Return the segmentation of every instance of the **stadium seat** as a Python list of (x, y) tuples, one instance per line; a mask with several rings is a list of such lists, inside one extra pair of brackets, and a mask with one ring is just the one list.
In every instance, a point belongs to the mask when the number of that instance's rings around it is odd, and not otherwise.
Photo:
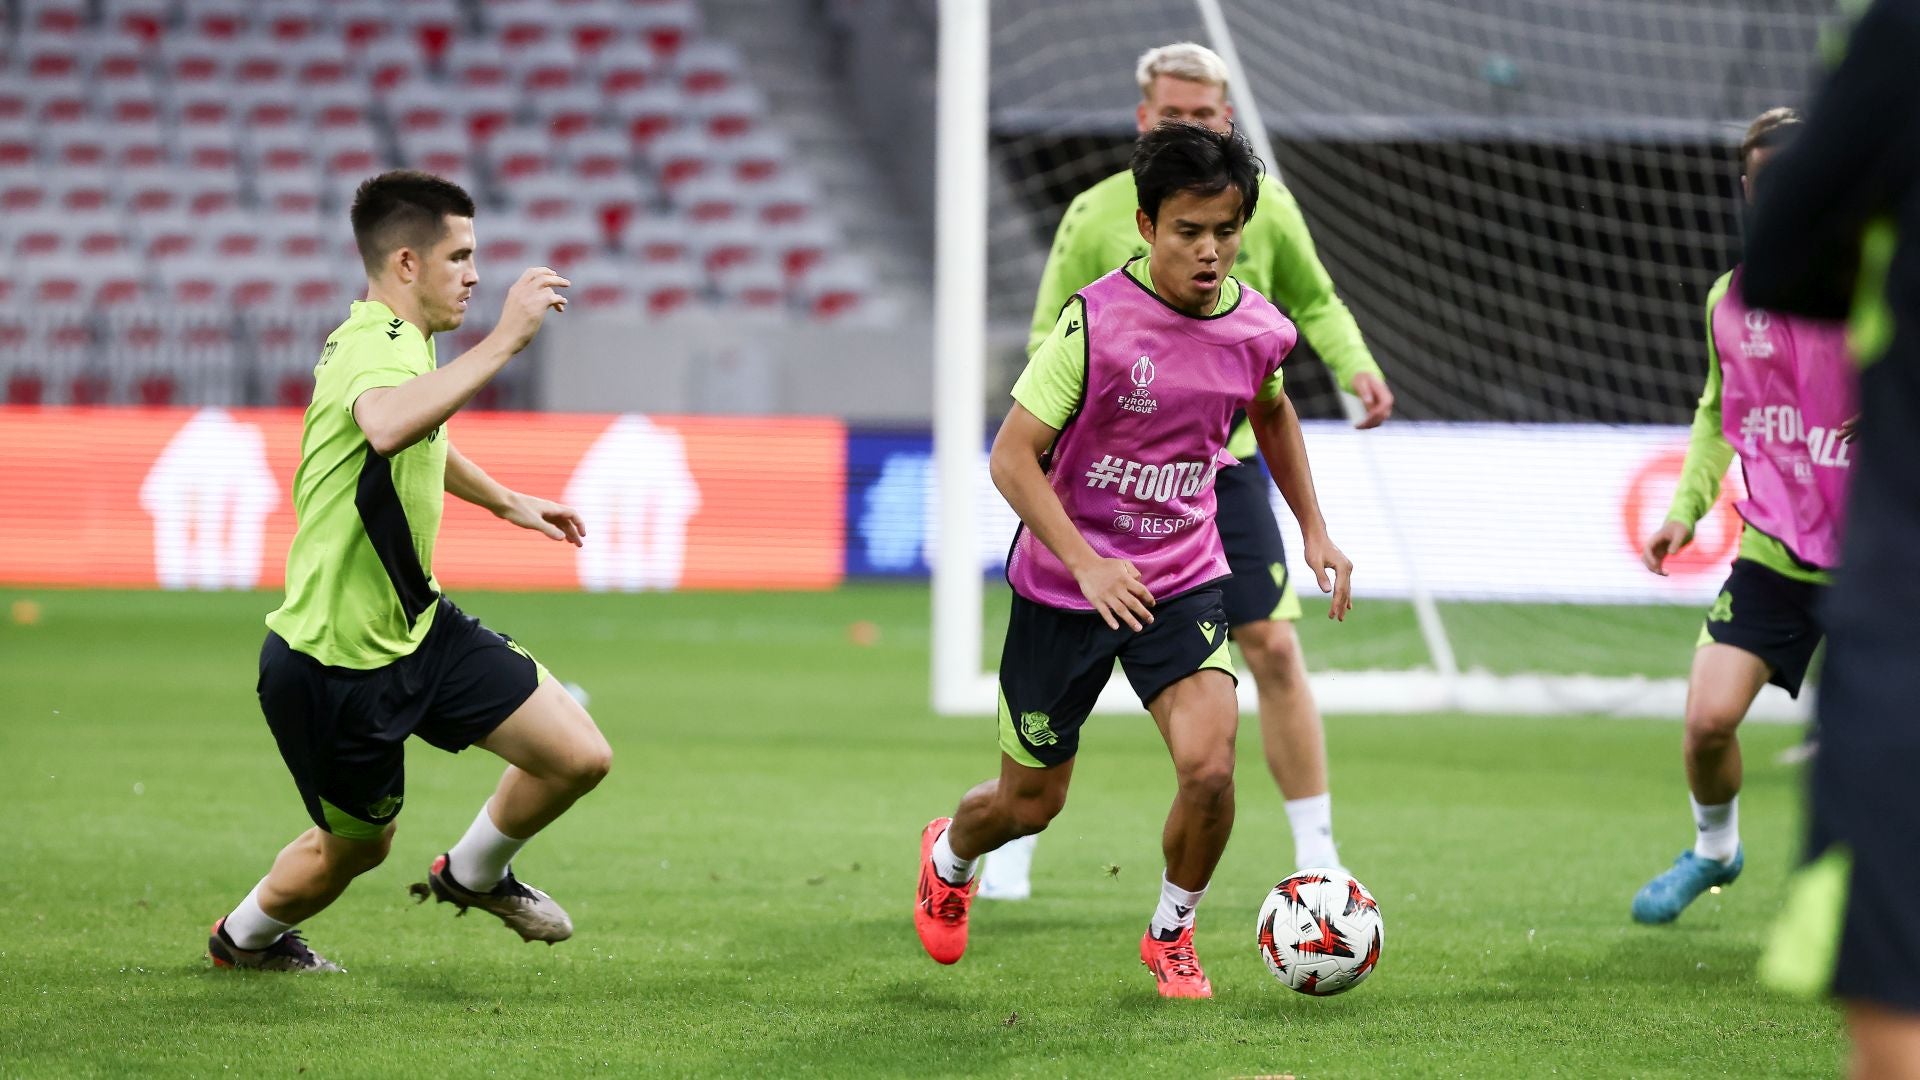
[(760, 258), (725, 267), (714, 272), (712, 277), (721, 299), (733, 309), (770, 314), (784, 311), (787, 305), (787, 278), (780, 266), (769, 258)]
[(248, 166), (255, 175), (290, 172), (313, 172), (319, 167), (314, 140), (310, 135), (297, 129), (278, 128), (247, 133), (246, 156)]
[(6, 224), (7, 251), (13, 260), (61, 258), (75, 254), (62, 216), (43, 213), (11, 215)]
[[(120, 134), (129, 134), (140, 129), (156, 137), (162, 135), (163, 109), (156, 87), (145, 79), (131, 79), (103, 85), (98, 92), (97, 116)], [(229, 111), (223, 103), (220, 110), (224, 116)]]
[(704, 271), (710, 274), (716, 274), (754, 262), (773, 258), (763, 247), (760, 224), (749, 219), (714, 222), (694, 232), (692, 245)]
[(15, 170), (0, 170), (0, 211), (9, 218), (13, 215), (30, 213), (53, 205), (46, 177), (38, 169), (19, 169)]
[[(35, 167), (39, 161), (40, 143), (37, 125), (24, 118), (0, 122), (0, 171)], [(62, 159), (58, 146), (52, 148), (51, 156), (56, 165)]]
[(485, 153), (490, 173), (496, 184), (509, 185), (524, 178), (546, 175), (554, 171), (554, 156), (546, 131), (536, 127), (519, 126), (500, 131), (486, 144)]
[(84, 77), (77, 75), (71, 77), (34, 79), (26, 84), (30, 117), (43, 128), (58, 125), (84, 124), (90, 121), (92, 114), (92, 99), (90, 89)]
[(753, 130), (766, 111), (765, 99), (756, 91), (743, 85), (693, 96), (687, 99), (685, 112), (689, 120), (716, 138), (729, 138), (743, 135)]
[(92, 37), (84, 41), (86, 72), (98, 87), (123, 82), (146, 82), (150, 77), (146, 50), (120, 39)]
[(192, 171), (232, 174), (242, 162), (239, 147), (230, 129), (214, 128), (184, 129), (178, 137), (173, 159), (181, 167)]
[(215, 85), (201, 85), (192, 87), (175, 87), (171, 94), (171, 118), (177, 127), (209, 127), (232, 128), (236, 119), (233, 95), (229, 88)]
[(394, 23), (388, 16), (388, 4), (383, 0), (334, 0), (326, 6), (333, 27), (339, 38), (348, 48), (361, 52), (376, 46), (397, 42), (406, 46), (413, 58), (418, 61), (417, 44), (409, 37), (395, 33)]
[(256, 200), (261, 209), (273, 215), (308, 215), (318, 213), (328, 202), (326, 185), (319, 173), (309, 169), (256, 173), (252, 180)]
[(643, 295), (639, 280), (641, 276), (632, 265), (617, 259), (603, 257), (581, 261), (565, 269), (571, 283), (568, 292), (570, 302), (579, 304), (582, 309), (601, 310), (634, 309)]
[(691, 128), (662, 134), (647, 146), (645, 155), (660, 186), (670, 194), (683, 185), (707, 175), (715, 143), (703, 132)]
[(181, 211), (170, 213), (155, 213), (132, 219), (137, 252), (151, 264), (157, 267), (165, 261), (197, 257), (205, 248), (205, 227), (203, 218)]
[(161, 47), (159, 62), (161, 74), (168, 85), (176, 89), (229, 82), (229, 71), (234, 58), (232, 44), (223, 45), (195, 37), (168, 38)]
[(167, 304), (186, 308), (218, 306), (222, 303), (225, 277), (222, 264), (205, 255), (165, 260), (155, 265), (161, 300)]
[(105, 28), (109, 34), (135, 43), (152, 44), (161, 40), (172, 20), (173, 11), (170, 0), (106, 0), (103, 18)]
[(697, 31), (699, 21), (697, 11), (691, 0), (666, 0), (635, 5), (631, 16), (637, 40), (647, 45), (657, 58), (665, 60), (673, 58)]
[[(47, 139), (47, 159), (50, 167), (90, 169), (108, 166), (113, 163), (113, 149), (99, 126), (78, 126), (54, 131)], [(0, 161), (20, 159), (20, 143), (9, 140), (5, 133), (0, 133)]]
[(748, 183), (756, 183), (772, 179), (780, 173), (790, 154), (783, 139), (771, 132), (757, 131), (731, 139), (716, 141), (713, 150), (714, 159), (730, 172), (734, 179)]
[(593, 56), (619, 40), (619, 36), (627, 17), (618, 1), (599, 2), (561, 4), (551, 12), (563, 27), (575, 51), (583, 57)]
[(694, 261), (694, 247), (690, 239), (696, 230), (692, 223), (671, 215), (648, 214), (635, 217), (628, 225), (623, 237), (622, 249), (633, 258), (652, 264), (687, 264), (699, 269)]
[[(424, 79), (424, 62), (418, 45), (410, 39), (389, 38), (368, 42), (353, 48), (353, 61), (363, 79), (369, 87), (383, 94), (392, 95), (420, 85)], [(375, 20), (384, 26), (384, 17)]]
[(255, 227), (260, 233), (261, 240), (258, 250), (280, 259), (305, 261), (332, 266), (335, 261), (331, 257), (328, 232), (318, 215), (259, 215), (254, 218)]
[(716, 40), (694, 40), (682, 46), (674, 58), (673, 67), (676, 79), (682, 90), (691, 95), (702, 95), (731, 90), (740, 84), (744, 64), (738, 50), (729, 43)]
[(582, 216), (591, 212), (581, 182), (575, 178), (554, 173), (523, 178), (502, 190), (503, 196), (521, 217), (531, 220), (541, 220)]
[(576, 86), (568, 89), (545, 92), (529, 96), (528, 106), (533, 119), (558, 138), (566, 138), (598, 128), (604, 113), (604, 99), (600, 91), (590, 86)]
[(446, 77), (450, 84), (461, 89), (511, 87), (513, 70), (506, 51), (498, 41), (481, 38), (465, 38), (454, 42), (447, 50), (443, 66)]
[(107, 168), (80, 169), (67, 168), (51, 171), (47, 177), (53, 204), (63, 211), (87, 211), (112, 206), (115, 202), (117, 173)]
[(58, 35), (75, 36), (83, 33), (88, 21), (88, 6), (84, 0), (25, 0), (19, 6), (20, 29), (24, 32), (39, 35)]
[(343, 83), (300, 86), (297, 91), (307, 122), (317, 131), (368, 131), (371, 127), (371, 95), (362, 85)]
[(752, 193), (746, 186), (728, 176), (711, 177), (699, 183), (684, 184), (668, 191), (669, 199), (679, 211), (695, 221), (707, 223), (744, 217), (750, 213), (752, 204)]
[(856, 313), (871, 290), (870, 279), (861, 265), (850, 261), (831, 261), (811, 269), (795, 283), (795, 292), (807, 315), (817, 319), (830, 319), (847, 317)]
[(656, 84), (664, 65), (647, 45), (635, 40), (617, 38), (609, 42), (593, 56), (592, 65), (595, 84), (604, 95), (615, 97), (643, 89)]
[(831, 226), (822, 221), (814, 220), (765, 227), (761, 234), (766, 247), (775, 254), (787, 275), (794, 277), (803, 276), (828, 258), (840, 245), (838, 234)]
[(354, 63), (340, 44), (330, 39), (314, 38), (289, 47), (293, 54), (290, 60), (294, 81), (301, 86), (311, 88), (353, 85), (369, 88), (367, 83), (359, 78)]
[(483, 141), (510, 125), (519, 114), (521, 102), (518, 92), (510, 85), (488, 86), (475, 85), (461, 88), (451, 103), (455, 114), (474, 140)]
[(531, 43), (513, 48), (510, 57), (514, 80), (524, 94), (529, 96), (570, 89), (587, 84), (582, 63), (568, 44), (557, 40), (550, 40), (540, 43)]
[(446, 177), (472, 176), (473, 154), (471, 141), (465, 131), (449, 127), (445, 129), (409, 132), (399, 140), (400, 151), (407, 166)]
[(819, 199), (810, 181), (796, 173), (776, 176), (761, 182), (741, 185), (749, 208), (762, 222), (772, 225), (790, 224), (808, 219)]
[(586, 131), (559, 143), (559, 149), (567, 168), (577, 176), (591, 178), (627, 174), (632, 168), (634, 157), (631, 145), (626, 138), (616, 131), (596, 129)]
[(13, 43), (11, 70), (31, 79), (63, 79), (83, 77), (89, 74), (84, 49), (86, 39), (69, 33), (50, 34), (36, 33), (22, 37)]
[(184, 31), (186, 35), (208, 41), (232, 42), (247, 35), (251, 25), (254, 6), (245, 0), (193, 0), (184, 12), (185, 20)]
[(573, 183), (579, 188), (582, 205), (603, 227), (609, 246), (617, 248), (622, 246), (625, 227), (644, 212), (651, 201), (649, 192), (640, 178), (631, 174), (622, 176), (611, 176), (594, 179), (574, 178)]
[(682, 117), (687, 114), (688, 105), (678, 90), (669, 86), (651, 86), (621, 96), (610, 101), (609, 110), (627, 134), (631, 143), (642, 148), (679, 126)]
[(103, 130), (110, 152), (109, 164), (117, 169), (134, 169), (153, 166), (171, 160), (169, 146), (157, 126), (151, 127), (108, 125)]
[(284, 46), (296, 46), (318, 40), (321, 34), (320, 8), (289, 4), (284, 4), (257, 15), (255, 24), (257, 32)]
[(363, 127), (316, 130), (312, 138), (317, 150), (319, 170), (326, 176), (349, 176), (359, 180), (378, 172), (385, 167), (386, 157), (373, 128)]
[(264, 84), (279, 84), (292, 81), (293, 75), (286, 46), (270, 39), (245, 38), (221, 46), (229, 55), (227, 77), (239, 93), (247, 93), (254, 87)]
[(304, 115), (305, 102), (301, 90), (290, 83), (256, 84), (244, 90), (232, 90), (240, 103), (238, 122), (251, 129), (280, 126), (293, 126), (301, 123)]
[(0, 123), (32, 123), (32, 100), (29, 89), (30, 83), (23, 78), (9, 76), (6, 72), (0, 70)]

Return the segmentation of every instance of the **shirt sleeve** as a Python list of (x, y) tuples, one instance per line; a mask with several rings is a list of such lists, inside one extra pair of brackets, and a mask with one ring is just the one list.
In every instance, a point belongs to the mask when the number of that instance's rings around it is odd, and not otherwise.
[(1276, 401), (1285, 396), (1283, 375), (1281, 369), (1277, 368), (1262, 385), (1256, 395), (1256, 401), (1267, 403)]
[(1096, 211), (1089, 192), (1075, 198), (1069, 205), (1057, 229), (1042, 275), (1031, 320), (1027, 353), (1032, 356), (1053, 331), (1068, 299), (1114, 267), (1099, 265), (1100, 223), (1086, 219)]
[(1262, 242), (1268, 264), (1271, 299), (1283, 306), (1301, 333), (1335, 376), (1341, 388), (1351, 393), (1354, 376), (1362, 373), (1381, 374), (1348, 307), (1338, 296), (1329, 275), (1319, 258), (1299, 205), (1285, 186), (1275, 181), (1263, 186), (1254, 221), (1265, 235)]
[(404, 350), (385, 342), (368, 340), (366, 335), (356, 335), (341, 341), (330, 363), (340, 366), (338, 377), (344, 381), (342, 404), (350, 416), (359, 397), (368, 390), (397, 386), (424, 372), (409, 361)]
[(1026, 367), (1012, 389), (1013, 398), (1041, 421), (1057, 431), (1080, 409), (1084, 394), (1087, 363), (1087, 334), (1085, 330), (1084, 302), (1075, 297), (1060, 310), (1051, 330), (1033, 351)]
[(1721, 278), (1710, 292), (1706, 308), (1708, 372), (1692, 426), (1690, 443), (1667, 519), (1686, 525), (1690, 530), (1711, 508), (1718, 497), (1722, 481), (1734, 455), (1733, 447), (1725, 440), (1722, 418), (1722, 373), (1712, 332), (1713, 312), (1728, 290), (1729, 275)]

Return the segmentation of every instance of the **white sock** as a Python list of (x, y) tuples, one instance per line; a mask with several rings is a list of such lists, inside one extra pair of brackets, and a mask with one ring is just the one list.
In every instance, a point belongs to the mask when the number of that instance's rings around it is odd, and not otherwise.
[(980, 872), (980, 897), (988, 899), (1022, 899), (1031, 896), (1030, 870), (1038, 833), (1009, 841), (986, 856)]
[(465, 834), (449, 852), (449, 872), (460, 885), (477, 892), (487, 892), (503, 880), (512, 859), (528, 840), (508, 836), (499, 830), (491, 818), (487, 803), (481, 810)]
[(232, 913), (225, 918), (222, 929), (235, 946), (250, 951), (265, 949), (293, 928), (294, 924), (282, 922), (267, 915), (260, 906), (258, 896), (267, 879), (263, 878)]
[(955, 854), (949, 842), (951, 826), (935, 840), (931, 856), (936, 873), (950, 885), (963, 885), (970, 880), (976, 860), (962, 860)]
[(1180, 930), (1193, 926), (1195, 910), (1207, 891), (1205, 887), (1197, 891), (1188, 891), (1173, 884), (1164, 877), (1160, 900), (1149, 927), (1157, 939), (1166, 940), (1177, 935)]
[(1697, 832), (1694, 853), (1704, 859), (1711, 859), (1727, 864), (1731, 863), (1739, 848), (1738, 815), (1738, 796), (1726, 803), (1714, 805), (1703, 804), (1689, 795)]
[(1284, 805), (1293, 832), (1296, 869), (1319, 868), (1333, 868), (1341, 866), (1332, 833), (1330, 792), (1315, 796), (1286, 801)]

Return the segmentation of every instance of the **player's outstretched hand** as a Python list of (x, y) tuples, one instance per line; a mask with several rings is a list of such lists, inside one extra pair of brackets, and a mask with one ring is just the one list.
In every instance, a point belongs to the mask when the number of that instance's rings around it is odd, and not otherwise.
[(1351, 589), (1352, 563), (1324, 534), (1304, 540), (1304, 548), (1307, 561), (1322, 592), (1333, 594), (1328, 618), (1341, 622), (1352, 608)]
[(1122, 559), (1099, 559), (1075, 577), (1084, 595), (1111, 629), (1118, 629), (1122, 622), (1130, 629), (1137, 632), (1153, 622), (1151, 609), (1155, 602), (1151, 593), (1141, 580), (1138, 570), (1130, 561)]
[(532, 496), (516, 493), (500, 516), (510, 523), (539, 532), (555, 540), (564, 540), (578, 547), (582, 546), (586, 530), (579, 513), (569, 506)]
[(1643, 562), (1650, 571), (1661, 576), (1668, 576), (1663, 564), (1667, 558), (1688, 544), (1691, 538), (1691, 529), (1681, 522), (1668, 521), (1646, 541), (1642, 551)]
[(514, 353), (524, 349), (538, 332), (549, 310), (565, 311), (567, 298), (555, 290), (571, 285), (568, 280), (547, 267), (533, 267), (524, 271), (509, 290), (495, 333), (501, 335)]
[(1390, 417), (1395, 401), (1394, 396), (1383, 379), (1372, 372), (1364, 372), (1355, 376), (1352, 381), (1353, 392), (1359, 399), (1365, 410), (1364, 416), (1355, 423), (1355, 427), (1363, 430), (1377, 427)]

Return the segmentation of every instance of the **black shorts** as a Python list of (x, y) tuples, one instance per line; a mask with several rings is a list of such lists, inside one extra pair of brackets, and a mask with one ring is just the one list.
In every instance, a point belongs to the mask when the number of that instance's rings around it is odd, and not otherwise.
[(1810, 955), (1809, 941), (1837, 941), (1828, 989), (1837, 996), (1920, 1015), (1920, 858), (1920, 795), (1913, 782), (1920, 772), (1920, 673), (1915, 670), (1913, 634), (1880, 634), (1858, 640), (1848, 633), (1835, 633), (1826, 663), (1819, 701), (1819, 747), (1810, 764), (1809, 865), (1796, 876), (1794, 901), (1800, 901), (1801, 879), (1820, 877), (1823, 859), (1835, 862), (1824, 868), (1844, 884), (1838, 889), (1812, 889), (1804, 907), (1791, 901), (1788, 910), (1806, 923), (1782, 922), (1783, 945), (1803, 964), (1817, 963)]
[(455, 753), (486, 737), (533, 694), (546, 672), (520, 645), (487, 628), (442, 596), (431, 629), (414, 653), (380, 669), (360, 670), (330, 666), (292, 649), (279, 635), (269, 632), (261, 653), (258, 693), (264, 714), (313, 821), (324, 830), (349, 839), (376, 838), (398, 814), (404, 797), (404, 742), (412, 734), (441, 749)]
[(1298, 620), (1302, 611), (1291, 581), (1282, 536), (1270, 503), (1271, 481), (1263, 465), (1252, 462), (1219, 470), (1215, 484), (1217, 504), (1216, 524), (1233, 577), (1222, 583), (1223, 604), (1231, 626), (1272, 619)]
[(1770, 681), (1797, 697), (1812, 658), (1823, 636), (1815, 610), (1826, 587), (1790, 579), (1752, 560), (1736, 559), (1722, 590), (1708, 614), (1699, 644), (1714, 642), (1734, 646), (1755, 655), (1770, 667)]
[(1155, 604), (1154, 622), (1137, 633), (1124, 626), (1111, 630), (1097, 613), (1061, 610), (1014, 595), (1000, 667), (999, 729), (1001, 750), (1021, 764), (1037, 768), (1062, 765), (1077, 754), (1080, 730), (1119, 661), (1142, 705), (1148, 704), (1167, 687), (1203, 669), (1217, 669), (1235, 677), (1228, 644), (1228, 629), (1219, 587), (1207, 586)]

